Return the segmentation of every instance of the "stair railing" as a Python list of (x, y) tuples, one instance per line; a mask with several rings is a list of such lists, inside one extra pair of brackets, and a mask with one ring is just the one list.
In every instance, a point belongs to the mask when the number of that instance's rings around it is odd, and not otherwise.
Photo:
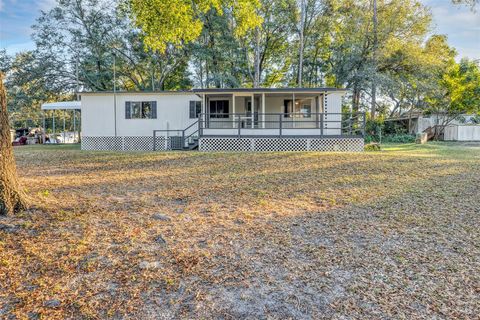
[[(171, 129), (153, 130), (153, 151), (156, 151), (156, 144), (157, 132), (162, 132), (166, 133), (167, 137), (172, 137), (168, 134), (173, 133), (181, 133), (181, 142), (182, 149), (189, 145), (187, 141), (197, 133), (199, 132), (198, 128), (198, 120), (197, 120), (184, 129)], [(197, 127), (195, 128), (197, 129), (187, 135), (185, 132), (193, 127)]]

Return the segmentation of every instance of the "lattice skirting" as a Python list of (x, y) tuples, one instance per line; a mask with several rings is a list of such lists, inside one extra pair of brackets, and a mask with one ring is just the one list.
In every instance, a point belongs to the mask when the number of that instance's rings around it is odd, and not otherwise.
[(363, 138), (216, 138), (204, 137), (199, 139), (199, 151), (251, 151), (255, 152), (280, 151), (328, 151), (351, 152), (362, 152), (364, 149), (364, 142)]
[[(124, 136), (120, 137), (84, 136), (81, 141), (81, 150), (104, 151), (154, 151), (154, 139), (150, 136)], [(170, 137), (159, 136), (155, 138), (155, 150), (160, 151), (164, 151), (171, 150), (171, 141)]]

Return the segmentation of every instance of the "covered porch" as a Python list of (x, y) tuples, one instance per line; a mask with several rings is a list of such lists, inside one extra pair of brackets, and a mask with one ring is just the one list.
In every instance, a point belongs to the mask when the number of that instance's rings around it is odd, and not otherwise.
[[(199, 136), (233, 136), (252, 137), (259, 136), (300, 137), (349, 136), (354, 137), (363, 136), (364, 120), (364, 114), (341, 113), (341, 98), (342, 90), (317, 88), (279, 89), (265, 89), (254, 89), (214, 89), (198, 90), (197, 94), (202, 98), (202, 109), (199, 115)], [(337, 91), (334, 96), (331, 91)]]

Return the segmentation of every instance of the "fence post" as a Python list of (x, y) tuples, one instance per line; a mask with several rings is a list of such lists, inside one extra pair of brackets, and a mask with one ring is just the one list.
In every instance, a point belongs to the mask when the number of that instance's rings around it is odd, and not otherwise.
[(349, 135), (352, 136), (353, 125), (354, 121), (353, 122), (354, 117), (353, 119), (353, 113), (350, 113), (349, 129)]
[(198, 132), (199, 138), (201, 137), (202, 133), (201, 122), (202, 116), (200, 113), (198, 120)]
[(282, 114), (279, 114), (279, 132), (281, 138), (282, 136)]
[(156, 151), (156, 133), (154, 129), (153, 132), (153, 151)]
[(364, 113), (362, 113), (363, 117), (362, 134), (363, 138), (365, 138), (366, 122), (366, 114)]
[(320, 116), (320, 130), (321, 136), (323, 139), (324, 133), (324, 113), (321, 113)]
[(185, 130), (182, 130), (182, 150), (185, 146)]
[(240, 119), (240, 115), (237, 115), (238, 131), (238, 138), (240, 138), (241, 134), (241, 126)]

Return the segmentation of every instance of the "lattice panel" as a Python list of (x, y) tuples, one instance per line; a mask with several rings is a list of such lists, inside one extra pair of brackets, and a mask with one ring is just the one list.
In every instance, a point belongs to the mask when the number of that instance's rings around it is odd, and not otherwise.
[(169, 137), (162, 136), (159, 136), (155, 137), (155, 150), (158, 151), (165, 151), (172, 150), (171, 142), (171, 138)]
[(123, 151), (123, 137), (107, 137), (103, 136), (99, 137), (87, 137), (83, 136), (81, 142), (81, 150), (104, 151)]
[(245, 138), (199, 138), (199, 150), (202, 151), (252, 151), (252, 143), (251, 139)]
[(310, 139), (310, 146), (309, 151), (331, 151), (352, 152), (362, 152), (364, 149), (364, 142), (363, 138), (330, 138), (326, 139)]
[(153, 149), (153, 137), (137, 136), (126, 136), (128, 137), (123, 137), (123, 150), (126, 151), (152, 151)]
[[(84, 137), (82, 139), (81, 146), (82, 150), (101, 151), (153, 151), (153, 137), (145, 136), (110, 137)], [(155, 138), (155, 150), (160, 151), (164, 151), (171, 150), (171, 142), (169, 137), (160, 136)]]
[(287, 138), (283, 139), (275, 138), (252, 138), (254, 145), (253, 150), (256, 151), (303, 151), (307, 150), (307, 139), (297, 138)]
[(328, 151), (351, 152), (362, 152), (364, 147), (364, 142), (362, 138), (325, 138), (321, 139), (309, 138), (200, 138), (199, 143), (199, 151), (254, 151), (258, 152), (271, 151)]

